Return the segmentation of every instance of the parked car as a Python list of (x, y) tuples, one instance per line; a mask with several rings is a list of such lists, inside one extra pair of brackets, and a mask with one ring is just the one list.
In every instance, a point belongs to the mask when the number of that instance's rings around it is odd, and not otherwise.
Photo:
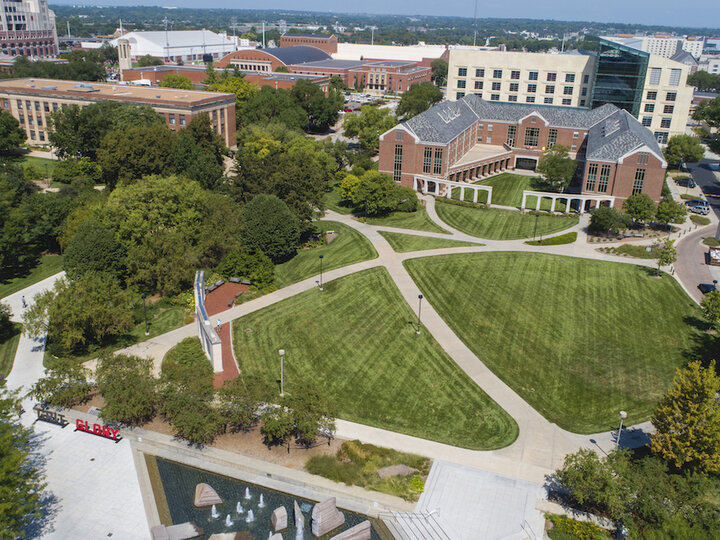
[(706, 200), (691, 200), (686, 202), (687, 207), (690, 212), (706, 215), (710, 213), (710, 208)]
[(678, 186), (691, 188), (695, 188), (697, 186), (696, 185), (693, 179), (689, 177), (677, 177), (676, 179), (675, 177), (675, 182)]
[(702, 283), (698, 285), (698, 289), (704, 294), (707, 294), (716, 290), (716, 286), (714, 284)]
[(720, 163), (708, 163), (707, 166), (710, 170), (715, 171), (720, 171)]
[(353, 109), (349, 107), (345, 107), (344, 110), (344, 112), (353, 112)]

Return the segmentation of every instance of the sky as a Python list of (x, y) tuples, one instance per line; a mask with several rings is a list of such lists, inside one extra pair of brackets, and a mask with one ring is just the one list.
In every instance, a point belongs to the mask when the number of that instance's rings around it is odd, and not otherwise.
[[(657, 25), (720, 28), (720, 0), (696, 0), (688, 4), (672, 0), (518, 0), (509, 1), (487, 0), (477, 0), (477, 17), (550, 19), (572, 21), (618, 22)], [(356, 0), (352, 1), (324, 0), (267, 0), (261, 3), (241, 2), (234, 0), (208, 0), (200, 5), (207, 8), (264, 9), (279, 9), (386, 14), (407, 14), (459, 16), (472, 17), (475, 5), (474, 0)], [(113, 1), (99, 0), (84, 0), (89, 5), (153, 5), (195, 8), (201, 7), (196, 0), (117, 0)], [(77, 0), (50, 0), (50, 4), (80, 4)]]

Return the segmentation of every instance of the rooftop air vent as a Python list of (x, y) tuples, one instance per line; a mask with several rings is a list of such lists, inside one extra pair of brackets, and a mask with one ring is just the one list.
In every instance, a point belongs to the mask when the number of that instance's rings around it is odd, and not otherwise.
[(56, 86), (44, 86), (40, 88), (43, 90), (57, 90), (58, 87)]

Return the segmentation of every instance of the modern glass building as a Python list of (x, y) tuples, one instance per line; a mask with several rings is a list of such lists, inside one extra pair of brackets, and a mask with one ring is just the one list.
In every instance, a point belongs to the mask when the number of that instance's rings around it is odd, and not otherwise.
[(646, 52), (615, 42), (600, 38), (598, 54), (595, 65), (594, 80), (592, 87), (591, 109), (606, 103), (611, 103), (630, 112), (635, 118), (639, 115), (650, 55)]

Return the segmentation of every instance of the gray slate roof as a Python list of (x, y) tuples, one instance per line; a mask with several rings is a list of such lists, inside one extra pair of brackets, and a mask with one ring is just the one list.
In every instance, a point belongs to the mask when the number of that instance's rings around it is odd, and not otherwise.
[(609, 161), (615, 161), (629, 152), (645, 145), (662, 160), (663, 154), (653, 134), (625, 110), (617, 109), (613, 114), (590, 128), (587, 139), (586, 154), (586, 160)]
[(286, 65), (298, 64), (308, 62), (326, 60), (332, 58), (327, 53), (318, 48), (310, 46), (292, 46), (290, 47), (280, 47), (261, 49), (263, 51), (275, 57)]
[(432, 107), (428, 110), (406, 121), (401, 124), (422, 141), (430, 143), (446, 144), (462, 133), (478, 120), (478, 116), (464, 99), (456, 101), (444, 101)]

